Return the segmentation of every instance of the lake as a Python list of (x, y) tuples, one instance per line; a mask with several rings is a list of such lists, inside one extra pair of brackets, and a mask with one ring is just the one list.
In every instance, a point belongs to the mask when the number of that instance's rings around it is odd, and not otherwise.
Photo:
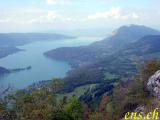
[(57, 77), (61, 78), (65, 76), (68, 70), (69, 71), (71, 69), (70, 65), (66, 62), (59, 61), (50, 59), (44, 56), (43, 53), (49, 50), (61, 47), (72, 47), (76, 46), (87, 45), (93, 42), (101, 39), (102, 38), (80, 37), (81, 38), (63, 40), (43, 41), (35, 42), (22, 46), (18, 46), (18, 48), (23, 49), (25, 50), (8, 56), (4, 58), (0, 59), (0, 66), (10, 69), (19, 68), (23, 68), (28, 66), (32, 66), (32, 69), (13, 73), (5, 75), (0, 77), (0, 87), (6, 87), (9, 85), (17, 89), (21, 89), (26, 87), (36, 82), (43, 80), (49, 80), (55, 77)]

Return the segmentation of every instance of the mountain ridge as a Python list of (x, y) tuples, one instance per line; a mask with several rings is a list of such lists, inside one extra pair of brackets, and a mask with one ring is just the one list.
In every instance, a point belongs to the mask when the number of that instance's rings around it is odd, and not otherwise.
[(77, 47), (67, 47), (59, 48), (52, 50), (49, 51), (43, 54), (46, 55), (48, 57), (55, 59), (61, 60), (68, 61), (70, 62), (72, 66), (79, 66), (83, 65), (90, 64), (90, 61), (94, 61), (98, 59), (102, 59), (115, 53), (122, 49), (127, 45), (131, 43), (135, 42), (141, 38), (147, 35), (156, 35), (160, 34), (160, 32), (151, 28), (143, 26), (133, 25), (129, 26), (123, 26), (119, 28), (115, 34), (100, 41), (96, 42), (95, 42), (87, 46)]
[(53, 40), (70, 39), (76, 38), (74, 37), (60, 34), (50, 33), (0, 33), (0, 58), (2, 58), (14, 53), (19, 52), (17, 51), (22, 51), (16, 46), (19, 46), (24, 45), (29, 43), (38, 41)]
[[(140, 63), (138, 63), (139, 59), (143, 63), (144, 62), (148, 60), (155, 59), (160, 55), (160, 43), (160, 35), (146, 35), (132, 43), (129, 44), (125, 46), (121, 50), (117, 51), (110, 55), (106, 55), (103, 57), (96, 60), (92, 59), (92, 56), (90, 59), (91, 63), (82, 64), (74, 69), (68, 72), (68, 75), (64, 78), (65, 84), (64, 91), (71, 91), (75, 88), (83, 85), (90, 84), (97, 84), (101, 83), (105, 81), (113, 82), (122, 79), (133, 76), (137, 74), (137, 65), (142, 63)], [(151, 52), (146, 50), (146, 43), (151, 44), (151, 46), (149, 50), (155, 50)], [(79, 48), (83, 48), (83, 50), (86, 49), (86, 45), (82, 47), (77, 47)], [(74, 51), (74, 47), (73, 50), (76, 54), (80, 54), (79, 53), (78, 51)], [(153, 41), (157, 41), (157, 43), (155, 44), (151, 42)], [(158, 49), (154, 49), (156, 44)], [(111, 80), (109, 76), (114, 76)], [(140, 45), (139, 49), (137, 49), (139, 43)], [(85, 50), (81, 53), (85, 54)], [(159, 51), (159, 55), (155, 54)], [(142, 53), (139, 51), (143, 51)], [(71, 50), (70, 53), (72, 52)]]

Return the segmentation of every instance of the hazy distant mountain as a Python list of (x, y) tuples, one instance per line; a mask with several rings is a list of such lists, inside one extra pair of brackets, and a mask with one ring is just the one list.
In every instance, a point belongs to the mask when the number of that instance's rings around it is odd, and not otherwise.
[(156, 35), (160, 34), (160, 32), (151, 28), (143, 26), (133, 25), (129, 25), (131, 26), (123, 26), (113, 32), (111, 36), (104, 39), (104, 40), (96, 42), (88, 46), (76, 47), (68, 47), (60, 48), (46, 52), (45, 55), (46, 55), (54, 59), (71, 61), (70, 62), (74, 65), (79, 65), (77, 66), (89, 64), (92, 60), (93, 61), (105, 58), (105, 57), (110, 55), (122, 49), (131, 43), (133, 43), (140, 39), (141, 38), (147, 35)]
[(30, 42), (39, 41), (44, 40), (42, 41), (49, 40), (55, 40), (68, 39), (73, 38), (73, 37), (65, 35), (60, 34), (48, 33), (0, 33), (0, 46), (3, 45), (7, 45), (7, 46), (11, 45), (13, 46), (22, 45)]
[(70, 39), (75, 38), (70, 36), (58, 34), (48, 33), (0, 33), (0, 58), (4, 57), (10, 54), (20, 51), (21, 50), (15, 47), (18, 46), (23, 45), (25, 44), (38, 41), (55, 40)]
[(0, 58), (4, 57), (10, 54), (15, 53), (19, 51), (21, 51), (21, 49), (19, 49), (13, 46), (14, 47), (10, 46), (1, 46), (0, 44)]
[(0, 68), (0, 75), (3, 75), (9, 73), (11, 72), (5, 68), (1, 67)]
[(105, 47), (112, 49), (118, 49), (123, 46), (128, 44), (131, 43), (135, 42), (141, 38), (147, 35), (156, 35), (160, 34), (160, 32), (151, 28), (144, 26), (134, 25), (131, 25), (127, 26), (123, 26), (114, 31), (111, 36), (104, 39), (105, 40), (92, 44), (99, 45), (101, 47), (103, 46), (105, 50), (107, 48)]

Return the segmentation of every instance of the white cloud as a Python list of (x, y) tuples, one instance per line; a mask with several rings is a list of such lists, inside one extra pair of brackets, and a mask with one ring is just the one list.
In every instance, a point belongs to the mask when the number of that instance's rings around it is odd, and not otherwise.
[(119, 18), (120, 17), (121, 9), (119, 8), (112, 8), (108, 11), (102, 12), (98, 12), (92, 15), (90, 15), (89, 14), (88, 19), (93, 20), (103, 18), (109, 18), (110, 17), (115, 18)]
[[(98, 25), (103, 23), (102, 22), (106, 23), (110, 23), (110, 21), (115, 20), (120, 21), (118, 22), (125, 21), (126, 21), (131, 18), (134, 19), (135, 19), (139, 18), (139, 14), (138, 14), (135, 12), (129, 11), (131, 12), (123, 12), (126, 11), (118, 7), (117, 8), (113, 7), (107, 11), (102, 12), (98, 12), (94, 14), (90, 15), (86, 15), (80, 16), (78, 15), (68, 16), (64, 14), (61, 14), (54, 10), (47, 10), (35, 8), (17, 8), (16, 10), (12, 11), (8, 11), (3, 14), (5, 15), (1, 15), (0, 18), (0, 24), (2, 25), (6, 25), (25, 26), (51, 26), (59, 26), (63, 27), (67, 26), (71, 27), (80, 26), (84, 26), (96, 24)], [(105, 20), (106, 21), (101, 21), (101, 20)]]
[(46, 9), (43, 9), (35, 7), (28, 7), (24, 8), (16, 8), (6, 11), (1, 11), (0, 14), (0, 26), (7, 26), (9, 30), (12, 29), (19, 29), (19, 30), (27, 28), (32, 28), (36, 29), (41, 28), (39, 29), (58, 28), (72, 28), (91, 27), (96, 26), (100, 27), (117, 25), (128, 24), (140, 24), (155, 25), (157, 24), (160, 17), (158, 12), (147, 10), (131, 9), (123, 9), (119, 7), (113, 7), (107, 10), (103, 11), (98, 11), (94, 13), (90, 14), (89, 15), (90, 12), (84, 14), (82, 13), (79, 14), (74, 11), (73, 14), (69, 13), (66, 13), (69, 11), (59, 11), (55, 9), (50, 8)]
[(69, 0), (46, 0), (46, 3), (49, 5), (64, 4), (70, 4), (72, 2)]
[(49, 10), (35, 9), (28, 8), (26, 9), (20, 9), (20, 8), (17, 10), (4, 13), (3, 17), (1, 14), (0, 19), (0, 24), (10, 24), (14, 25), (13, 24), (18, 26), (19, 25), (48, 25), (52, 24), (53, 25), (57, 24), (58, 25), (66, 23), (67, 25), (67, 23), (71, 23), (76, 21), (77, 20), (69, 16), (67, 16), (60, 14), (57, 12), (53, 10)]
[(0, 19), (0, 23), (6, 23), (10, 21), (10, 19), (8, 18), (3, 18), (5, 19)]
[(34, 17), (24, 21), (26, 25), (27, 24), (53, 24), (57, 22), (61, 21), (62, 17), (61, 15), (54, 11), (48, 11), (46, 12), (41, 14), (41, 16), (34, 16)]
[(139, 17), (139, 15), (137, 13), (133, 12), (132, 15), (133, 18), (138, 19)]
[(0, 16), (0, 22), (1, 24), (5, 23), (12, 24), (33, 24), (48, 23), (53, 23), (61, 19), (61, 15), (59, 14), (55, 11), (46, 11), (39, 9), (33, 9), (29, 8), (27, 9), (21, 9), (17, 10), (4, 13), (4, 15), (2, 16)]
[(134, 12), (130, 13), (125, 12), (124, 10), (119, 7), (114, 7), (110, 9), (110, 10), (102, 12), (98, 12), (92, 15), (90, 15), (88, 16), (88, 20), (92, 20), (103, 19), (112, 19), (125, 20), (131, 18), (137, 18), (135, 19), (139, 18), (139, 15)]
[(57, 4), (58, 1), (56, 0), (46, 0), (46, 3), (52, 5), (53, 4)]
[(61, 15), (60, 15), (54, 11), (48, 11), (47, 16), (48, 19), (50, 20), (54, 20), (58, 18), (61, 18)]

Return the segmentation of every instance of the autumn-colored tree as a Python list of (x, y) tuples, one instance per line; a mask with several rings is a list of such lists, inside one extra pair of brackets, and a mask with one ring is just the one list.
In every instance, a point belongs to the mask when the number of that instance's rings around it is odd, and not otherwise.
[(17, 98), (16, 99), (16, 105), (14, 109), (15, 109), (18, 117), (18, 119), (31, 120), (36, 120), (34, 119), (43, 120), (47, 120), (51, 119), (52, 115), (52, 113), (54, 109), (56, 106), (56, 99), (54, 95), (55, 94), (52, 94), (48, 91), (44, 89), (43, 90), (35, 91), (34, 92), (30, 94), (26, 93), (23, 95)]
[(146, 80), (158, 70), (160, 70), (160, 62), (157, 60), (152, 60), (150, 61), (149, 61), (142, 65), (141, 69), (140, 74), (143, 80), (144, 78)]
[(99, 112), (105, 112), (106, 107), (109, 102), (109, 97), (107, 96), (103, 96), (103, 97), (99, 106)]
[(160, 70), (160, 65), (159, 61), (154, 60), (150, 61), (149, 61), (142, 65), (142, 66), (138, 75), (131, 81), (127, 81), (121, 84), (121, 83), (117, 86), (116, 87), (113, 92), (111, 103), (109, 103), (111, 107), (110, 108), (108, 112), (110, 117), (112, 117), (112, 120), (115, 116), (115, 119), (120, 119), (125, 116), (124, 115), (126, 112), (135, 110), (136, 109), (138, 105), (148, 104), (149, 103), (149, 99), (150, 97), (147, 91), (146, 86), (148, 80), (150, 76), (154, 74), (157, 70)]
[(91, 110), (88, 105), (89, 104), (83, 103), (82, 106), (84, 110), (83, 115), (83, 120), (88, 120), (89, 118), (90, 113), (91, 115)]

